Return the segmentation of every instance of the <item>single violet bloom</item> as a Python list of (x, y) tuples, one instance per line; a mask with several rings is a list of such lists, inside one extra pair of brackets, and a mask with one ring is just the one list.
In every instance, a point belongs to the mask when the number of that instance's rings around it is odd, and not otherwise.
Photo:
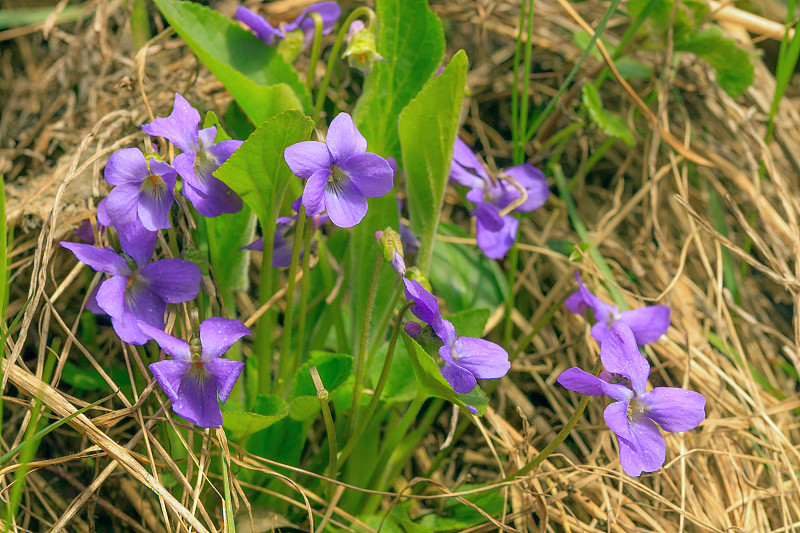
[(665, 461), (666, 444), (657, 426), (668, 432), (681, 432), (695, 429), (705, 418), (705, 398), (697, 392), (671, 387), (658, 387), (646, 392), (646, 385), (651, 366), (639, 351), (633, 331), (625, 323), (616, 322), (608, 331), (601, 345), (600, 355), (605, 371), (596, 377), (578, 368), (567, 369), (557, 378), (557, 382), (569, 390), (591, 396), (606, 395), (617, 401), (608, 405), (604, 412), (604, 418), (608, 426), (618, 437), (621, 465), (628, 475), (636, 477), (645, 472), (654, 472), (660, 469)]
[(324, 1), (313, 4), (307, 8), (292, 22), (275, 27), (270, 24), (264, 17), (242, 6), (237, 7), (235, 16), (238, 20), (250, 28), (266, 45), (273, 46), (280, 40), (286, 39), (289, 34), (299, 29), (303, 34), (304, 47), (308, 47), (313, 41), (315, 29), (315, 23), (310, 14), (314, 12), (318, 13), (322, 19), (323, 23), (322, 33), (326, 35), (332, 32), (341, 14), (341, 9), (336, 1)]
[[(508, 353), (500, 346), (484, 339), (458, 336), (452, 323), (441, 316), (437, 299), (417, 281), (404, 278), (405, 292), (408, 301), (414, 302), (410, 309), (415, 316), (430, 326), (443, 344), (439, 349), (439, 354), (444, 363), (440, 368), (440, 372), (456, 393), (467, 394), (477, 386), (477, 379), (495, 379), (505, 376), (510, 369)], [(403, 329), (412, 337), (419, 337), (420, 329), (414, 326)]]
[(309, 216), (317, 215), (326, 210), (332, 223), (343, 228), (355, 226), (365, 217), (368, 205), (366, 198), (375, 198), (387, 194), (393, 188), (394, 174), (386, 160), (377, 154), (366, 152), (367, 143), (354, 124), (349, 114), (340, 112), (331, 122), (325, 143), (313, 141), (304, 141), (287, 147), (284, 152), (285, 161), (294, 174), (307, 180), (302, 197), (302, 202)]
[[(160, 328), (164, 328), (164, 315), (167, 303), (180, 303), (192, 300), (198, 295), (202, 272), (197, 265), (189, 261), (169, 258), (148, 263), (153, 253), (155, 243), (145, 230), (138, 233), (144, 238), (121, 241), (123, 254), (119, 254), (110, 249), (101, 249), (90, 245), (62, 241), (61, 246), (68, 249), (81, 261), (97, 271), (111, 275), (98, 288), (95, 297), (97, 307), (111, 316), (112, 326), (122, 341), (132, 344), (143, 345), (150, 338), (137, 326), (140, 321)], [(87, 302), (87, 308), (95, 312), (94, 303)], [(131, 235), (137, 234), (132, 230)]]
[(176, 338), (145, 322), (138, 322), (142, 331), (156, 341), (163, 350), (175, 359), (153, 362), (148, 366), (156, 380), (172, 403), (173, 412), (203, 429), (222, 425), (223, 419), (219, 401), (225, 403), (235, 384), (244, 366), (244, 362), (228, 360), (220, 357), (239, 339), (250, 334), (248, 328), (238, 320), (213, 317), (202, 322), (199, 327), (199, 337), (186, 341)]
[[(450, 179), (454, 182), (471, 188), (465, 197), (475, 205), (476, 226), (478, 246), (488, 258), (502, 259), (515, 241), (518, 230), (518, 220), (510, 214), (503, 215), (502, 211), (521, 198), (523, 194), (507, 179), (493, 180), (473, 152), (461, 139), (457, 137), (450, 172)], [(550, 194), (545, 175), (538, 169), (528, 163), (512, 167), (501, 172), (501, 177), (511, 178), (527, 195), (525, 201), (515, 207), (512, 212), (524, 213), (536, 210), (544, 204)]]
[(588, 311), (592, 311), (595, 322), (591, 329), (591, 335), (598, 343), (602, 343), (609, 328), (616, 322), (621, 322), (625, 324), (633, 331), (637, 344), (642, 345), (654, 342), (667, 332), (670, 324), (670, 307), (662, 305), (650, 306), (633, 310), (619, 311), (618, 307), (604, 302), (593, 294), (584, 286), (577, 270), (575, 274), (580, 289), (569, 296), (564, 303), (567, 309), (588, 319)]
[(241, 210), (243, 205), (242, 199), (228, 186), (212, 175), (241, 145), (243, 141), (229, 140), (214, 143), (217, 131), (215, 126), (199, 130), (201, 118), (199, 112), (189, 104), (183, 96), (176, 93), (173, 110), (170, 116), (156, 118), (152, 123), (141, 125), (147, 135), (164, 137), (182, 151), (173, 161), (174, 168), (184, 181), (183, 194), (192, 204), (199, 213), (208, 217), (215, 217), (223, 214), (235, 213)]
[(114, 187), (109, 194), (106, 201), (106, 212), (115, 225), (129, 225), (137, 218), (148, 231), (170, 228), (169, 211), (174, 201), (173, 191), (176, 181), (176, 171), (168, 164), (153, 157), (148, 158), (137, 148), (126, 148), (116, 152), (108, 159), (104, 174), (106, 181)]

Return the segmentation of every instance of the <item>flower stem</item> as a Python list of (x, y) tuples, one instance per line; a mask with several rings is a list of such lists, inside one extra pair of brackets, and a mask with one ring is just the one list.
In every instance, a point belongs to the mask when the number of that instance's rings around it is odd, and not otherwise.
[(316, 65), (319, 59), (321, 51), (321, 46), (323, 27), (324, 22), (320, 14), (316, 11), (312, 11), (309, 16), (313, 19), (315, 27), (314, 38), (311, 51), (306, 83), (310, 93), (314, 83)]
[(513, 312), (515, 308), (515, 296), (514, 287), (516, 283), (516, 278), (519, 256), (519, 250), (516, 244), (516, 238), (510, 250), (508, 261), (506, 266), (507, 270), (508, 295), (505, 302), (504, 331), (503, 338), (506, 346), (510, 346), (513, 332)]
[(302, 268), (303, 276), (301, 282), (301, 289), (300, 302), (297, 332), (298, 330), (297, 347), (292, 363), (292, 368), (297, 368), (301, 364), (303, 344), (305, 331), (309, 286), (310, 254), (311, 242), (314, 231), (315, 231), (314, 224), (309, 221), (307, 222), (303, 238), (303, 251)]
[(275, 388), (279, 393), (288, 392), (292, 382), (290, 378), (295, 371), (290, 355), (292, 331), (292, 324), (294, 316), (294, 302), (295, 282), (298, 264), (301, 241), (299, 236), (303, 235), (306, 220), (305, 207), (301, 205), (298, 215), (295, 238), (293, 243), (291, 263), (289, 269), (286, 296), (286, 305), (283, 324), (279, 364), (278, 381)]
[[(277, 320), (277, 311), (269, 310), (258, 321), (255, 343), (255, 353), (258, 359), (258, 389), (261, 394), (267, 394), (271, 391), (272, 375), (273, 341), (275, 324)], [(272, 265), (274, 249), (274, 236), (277, 224), (275, 218), (271, 217), (266, 222), (261, 220), (263, 235), (263, 245), (259, 292), (259, 303), (263, 305), (271, 298), (275, 291), (275, 279)]]
[[(583, 413), (591, 397), (583, 395), (575, 411), (565, 425), (553, 440), (532, 460), (527, 464), (519, 469), (507, 475), (502, 482), (510, 481), (517, 477), (523, 476), (531, 471), (543, 462), (567, 437), (572, 430)], [(592, 369), (592, 375), (596, 376), (600, 370), (601, 362), (598, 356)]]
[(353, 392), (353, 400), (350, 421), (348, 428), (348, 434), (352, 434), (353, 428), (357, 427), (358, 423), (360, 403), (360, 399), (363, 388), (364, 375), (366, 371), (366, 358), (367, 346), (375, 298), (377, 291), (379, 276), (384, 259), (383, 254), (379, 251), (376, 256), (376, 260), (371, 280), (364, 312), (364, 317), (361, 326), (361, 334), (356, 359), (355, 378)]
[(340, 27), (337, 37), (331, 50), (323, 79), (318, 89), (314, 106), (311, 118), (316, 123), (324, 103), (326, 94), (334, 64), (338, 60), (341, 47), (349, 29), (350, 24), (359, 17), (366, 16), (368, 20), (367, 27), (371, 27), (375, 20), (375, 14), (373, 10), (365, 6), (360, 6), (352, 12)]
[(399, 311), (392, 333), (387, 350), (386, 356), (380, 377), (374, 391), (370, 402), (364, 415), (339, 456), (339, 462), (343, 463), (354, 449), (369, 424), (371, 418), (378, 406), (384, 388), (388, 379), (389, 373), (391, 366), (404, 315), (414, 302), (407, 302)]
[[(220, 447), (220, 466), (222, 473), (224, 490), (225, 512), (225, 516), (228, 527), (226, 533), (235, 533), (235, 525), (232, 494), (229, 477), (229, 467), (226, 458), (225, 450)], [(220, 440), (220, 444), (227, 441)], [(222, 428), (218, 428), (218, 431), (223, 431)]]
[[(311, 365), (309, 371), (316, 390), (317, 397), (319, 401), (322, 412), (327, 434), (329, 446), (329, 461), (328, 476), (332, 481), (336, 480), (338, 469), (338, 461), (337, 442), (335, 429), (329, 405), (328, 398), (329, 393), (324, 387), (316, 367)], [(331, 482), (329, 486), (329, 498), (332, 497), (332, 493), (335, 487), (335, 483)]]

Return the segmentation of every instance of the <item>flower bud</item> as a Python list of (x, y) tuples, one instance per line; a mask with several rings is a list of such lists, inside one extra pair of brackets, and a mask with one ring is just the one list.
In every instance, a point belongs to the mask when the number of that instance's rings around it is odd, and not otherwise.
[(406, 276), (409, 280), (416, 281), (422, 285), (428, 292), (432, 292), (432, 288), (430, 283), (426, 276), (416, 267), (411, 267), (407, 269)]
[(348, 31), (348, 45), (341, 58), (347, 58), (349, 66), (357, 69), (366, 75), (370, 72), (375, 61), (384, 61), (384, 58), (378, 54), (376, 48), (375, 35), (371, 28), (365, 26), (363, 22), (358, 19), (352, 22)]
[(396, 231), (389, 227), (384, 230), (376, 232), (374, 237), (377, 239), (386, 260), (391, 263), (392, 267), (399, 276), (404, 276), (406, 272), (406, 268), (403, 253), (403, 248), (400, 235)]

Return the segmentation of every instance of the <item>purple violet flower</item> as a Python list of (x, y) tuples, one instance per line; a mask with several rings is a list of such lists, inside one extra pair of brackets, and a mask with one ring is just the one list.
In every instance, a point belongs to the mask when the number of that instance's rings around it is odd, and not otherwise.
[(254, 31), (257, 36), (269, 46), (276, 45), (277, 41), (285, 39), (288, 34), (298, 29), (302, 30), (304, 37), (304, 47), (308, 47), (313, 41), (315, 29), (314, 20), (310, 17), (310, 13), (315, 12), (319, 13), (323, 21), (323, 35), (331, 34), (341, 14), (341, 9), (336, 1), (322, 1), (314, 4), (305, 9), (293, 22), (276, 27), (272, 26), (264, 17), (242, 6), (237, 7), (236, 18)]
[(601, 345), (601, 360), (606, 370), (598, 378), (578, 368), (567, 369), (557, 378), (557, 382), (569, 390), (591, 396), (606, 395), (617, 401), (608, 405), (604, 412), (604, 418), (608, 426), (618, 437), (621, 463), (624, 471), (633, 478), (644, 472), (655, 472), (664, 465), (666, 445), (656, 423), (666, 432), (682, 432), (696, 428), (705, 418), (705, 398), (697, 392), (671, 387), (659, 387), (647, 392), (646, 385), (651, 366), (640, 353), (632, 330), (624, 323), (618, 322), (609, 329)]
[(147, 135), (164, 137), (182, 151), (173, 161), (174, 168), (184, 181), (183, 194), (201, 215), (215, 217), (225, 213), (236, 213), (242, 209), (243, 203), (240, 197), (224, 183), (212, 175), (241, 145), (243, 141), (231, 140), (216, 142), (216, 126), (199, 130), (201, 118), (199, 112), (189, 104), (183, 96), (176, 93), (173, 110), (170, 116), (156, 118), (152, 123), (141, 125)]
[(128, 148), (117, 151), (108, 159), (104, 174), (106, 181), (114, 187), (107, 197), (106, 210), (111, 220), (117, 225), (131, 224), (137, 218), (148, 231), (170, 228), (169, 211), (174, 200), (173, 190), (176, 182), (176, 171), (170, 165), (152, 157), (148, 158), (137, 148)]
[(368, 205), (366, 198), (375, 198), (387, 194), (393, 187), (394, 173), (385, 159), (376, 154), (366, 152), (367, 143), (354, 124), (349, 114), (340, 112), (331, 122), (325, 143), (313, 141), (304, 141), (287, 147), (284, 152), (285, 161), (294, 174), (307, 180), (302, 199), (307, 215), (312, 216), (327, 211), (332, 223), (342, 228), (351, 227), (359, 223), (366, 214)]
[(148, 365), (156, 380), (172, 403), (173, 411), (181, 417), (202, 428), (221, 426), (224, 421), (218, 400), (225, 403), (244, 366), (244, 362), (228, 360), (220, 357), (239, 339), (250, 334), (248, 328), (238, 320), (213, 317), (202, 322), (199, 327), (199, 339), (192, 339), (188, 342), (174, 337), (144, 322), (139, 322), (140, 329), (159, 344), (161, 348), (176, 359), (158, 361)]
[(586, 318), (591, 309), (595, 322), (591, 329), (591, 335), (597, 342), (602, 343), (607, 332), (614, 323), (619, 322), (626, 324), (632, 331), (636, 339), (637, 344), (642, 345), (654, 342), (667, 332), (670, 324), (670, 307), (662, 305), (650, 306), (633, 310), (620, 311), (617, 307), (604, 302), (594, 295), (584, 286), (577, 270), (575, 274), (580, 289), (569, 296), (564, 303), (567, 309)]
[[(457, 137), (450, 172), (450, 178), (453, 182), (472, 188), (465, 197), (475, 205), (476, 227), (478, 245), (487, 257), (494, 259), (501, 259), (515, 242), (519, 221), (510, 214), (501, 215), (502, 211), (521, 197), (520, 191), (507, 180), (492, 180), (474, 153), (461, 139)], [(539, 169), (527, 163), (504, 170), (501, 174), (511, 178), (527, 192), (526, 201), (514, 208), (513, 212), (528, 212), (536, 210), (544, 204), (550, 194), (545, 176)]]
[(164, 315), (167, 303), (179, 303), (192, 300), (198, 295), (202, 271), (192, 262), (179, 259), (163, 259), (147, 264), (154, 251), (155, 241), (146, 235), (142, 238), (123, 241), (120, 233), (120, 238), (124, 254), (120, 255), (110, 249), (101, 249), (90, 245), (62, 241), (61, 246), (73, 252), (77, 259), (99, 272), (111, 275), (99, 287), (95, 296), (97, 306), (110, 316), (114, 330), (122, 341), (143, 346), (149, 338), (137, 325), (138, 320), (160, 328), (164, 328)]
[[(473, 390), (477, 384), (477, 379), (495, 379), (505, 376), (510, 368), (508, 353), (500, 346), (484, 339), (458, 336), (452, 323), (441, 316), (437, 299), (417, 281), (404, 278), (405, 292), (408, 301), (414, 302), (410, 309), (415, 316), (429, 325), (443, 343), (438, 352), (444, 363), (439, 371), (456, 393), (465, 394)], [(403, 328), (411, 336), (419, 335), (420, 329), (412, 326)]]

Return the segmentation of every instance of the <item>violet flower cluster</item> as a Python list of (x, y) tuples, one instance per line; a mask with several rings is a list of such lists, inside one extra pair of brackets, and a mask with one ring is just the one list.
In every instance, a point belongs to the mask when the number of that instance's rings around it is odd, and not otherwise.
[(472, 212), (476, 219), (477, 244), (487, 257), (494, 259), (502, 259), (516, 240), (519, 222), (511, 213), (505, 213), (504, 210), (522, 198), (521, 191), (510, 182), (509, 177), (526, 193), (526, 199), (512, 209), (512, 212), (522, 213), (534, 211), (543, 205), (549, 196), (549, 190), (545, 176), (539, 169), (527, 163), (511, 167), (501, 172), (501, 179), (492, 179), (471, 149), (457, 137), (450, 170), (450, 180), (471, 189), (465, 197), (476, 206)]
[(390, 192), (394, 184), (394, 173), (387, 160), (376, 154), (367, 152), (367, 142), (358, 130), (349, 114), (340, 112), (329, 125), (326, 142), (304, 141), (287, 147), (284, 152), (285, 161), (295, 175), (307, 180), (302, 196), (302, 202), (308, 216), (318, 215), (327, 210), (331, 223), (343, 228), (355, 226), (365, 217), (368, 206), (366, 198), (380, 197)]
[[(443, 344), (438, 352), (444, 363), (440, 370), (442, 375), (456, 393), (465, 394), (473, 390), (477, 384), (477, 379), (495, 379), (505, 376), (510, 369), (509, 354), (500, 346), (487, 340), (470, 337), (459, 337), (452, 323), (441, 316), (437, 298), (423, 287), (418, 281), (404, 278), (406, 300), (414, 303), (410, 308), (413, 315), (430, 326), (434, 333)], [(420, 325), (415, 322), (407, 322), (404, 328), (408, 335), (417, 339), (421, 331)]]
[(578, 368), (571, 368), (565, 371), (557, 378), (557, 382), (569, 390), (591, 396), (607, 395), (615, 401), (605, 409), (604, 418), (608, 426), (618, 438), (621, 465), (628, 475), (636, 477), (645, 472), (655, 472), (664, 465), (666, 454), (666, 443), (658, 427), (668, 432), (682, 432), (696, 428), (705, 418), (705, 398), (699, 393), (680, 388), (659, 387), (647, 392), (646, 385), (651, 366), (638, 350), (637, 341), (631, 328), (620, 320), (612, 325), (605, 334), (601, 346), (600, 357), (605, 370), (597, 377)]

